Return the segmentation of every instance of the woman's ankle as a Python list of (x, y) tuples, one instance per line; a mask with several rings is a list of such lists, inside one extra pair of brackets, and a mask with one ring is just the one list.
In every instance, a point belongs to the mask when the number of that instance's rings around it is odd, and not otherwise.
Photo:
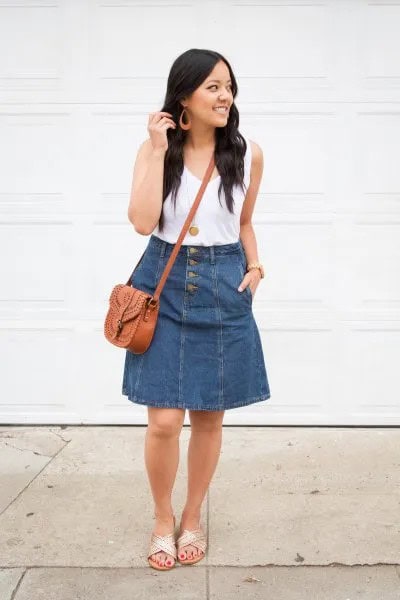
[(200, 516), (201, 512), (201, 506), (185, 505), (182, 511), (182, 515), (193, 516)]
[(172, 508), (168, 509), (155, 509), (154, 512), (154, 518), (160, 521), (169, 521), (174, 518), (174, 513)]
[(184, 508), (182, 512), (181, 518), (181, 522), (195, 522), (200, 521), (201, 515), (201, 509)]

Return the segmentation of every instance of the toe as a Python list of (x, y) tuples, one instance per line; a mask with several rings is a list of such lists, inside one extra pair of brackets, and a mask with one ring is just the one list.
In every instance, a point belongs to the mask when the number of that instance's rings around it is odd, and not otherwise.
[(158, 566), (163, 566), (163, 554), (160, 552), (159, 552), (154, 555), (155, 557), (155, 561)]
[(192, 545), (187, 545), (189, 546), (185, 546), (185, 548), (180, 551), (179, 558), (182, 560), (190, 560), (200, 555), (201, 551), (196, 547)]
[(191, 545), (189, 545), (187, 549), (186, 555), (187, 553), (187, 558), (191, 560), (193, 557), (194, 559), (194, 547)]

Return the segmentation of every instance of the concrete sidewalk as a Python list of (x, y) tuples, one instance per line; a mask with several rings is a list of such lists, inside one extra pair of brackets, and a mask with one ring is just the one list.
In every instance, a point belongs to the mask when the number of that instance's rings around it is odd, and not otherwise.
[[(147, 565), (146, 556), (153, 524), (153, 508), (143, 457), (145, 427), (124, 426), (0, 427), (0, 600), (122, 600), (155, 599), (161, 594), (163, 600), (233, 599), (314, 600), (400, 600), (400, 428), (224, 427), (221, 457), (203, 508), (202, 523), (210, 540), (206, 558), (195, 566), (178, 565), (169, 572), (157, 572)], [(173, 498), (178, 524), (186, 494), (186, 454), (190, 430), (185, 426), (181, 436), (181, 458)]]

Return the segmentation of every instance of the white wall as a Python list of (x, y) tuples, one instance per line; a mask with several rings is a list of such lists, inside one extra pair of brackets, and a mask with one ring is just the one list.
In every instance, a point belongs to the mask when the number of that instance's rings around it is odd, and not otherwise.
[(190, 47), (217, 49), (230, 60), (239, 82), (240, 131), (263, 146), (265, 169), (253, 221), (257, 235), (259, 255), (268, 273), (259, 286), (252, 306), (261, 332), (272, 396), (267, 402), (226, 412), (225, 424), (400, 424), (398, 361), (400, 346), (400, 176), (398, 166), (400, 138), (400, 70), (399, 55), (400, 5), (357, 0), (301, 2), (194, 2), (180, 6), (158, 1), (156, 6), (131, 1), (102, 3), (82, 0), (56, 1), (0, 3), (0, 124), (0, 237), (1, 267), (0, 326), (1, 377), (0, 420), (4, 423), (146, 423), (146, 408), (134, 405), (121, 393), (124, 351), (108, 344), (103, 335), (103, 322), (112, 285), (126, 281), (149, 239), (136, 233), (126, 216), (136, 149), (147, 136), (148, 113), (161, 108), (169, 69), (175, 57)]

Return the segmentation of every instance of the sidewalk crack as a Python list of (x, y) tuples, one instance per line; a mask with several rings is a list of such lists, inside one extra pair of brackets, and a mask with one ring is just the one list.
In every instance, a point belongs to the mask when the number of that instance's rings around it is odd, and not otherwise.
[(22, 452), (30, 452), (36, 455), (43, 456), (47, 458), (52, 458), (52, 455), (48, 455), (42, 454), (37, 451), (27, 448), (21, 448), (9, 443), (10, 442), (4, 442), (4, 444), (8, 446), (18, 450)]
[(14, 498), (10, 501), (8, 505), (6, 505), (0, 513), (0, 518), (8, 509), (27, 489), (42, 473), (51, 463), (67, 446), (70, 442), (65, 443), (53, 456), (48, 457), (45, 455), (41, 455), (47, 457), (49, 459), (30, 481), (27, 482), (27, 483)]

